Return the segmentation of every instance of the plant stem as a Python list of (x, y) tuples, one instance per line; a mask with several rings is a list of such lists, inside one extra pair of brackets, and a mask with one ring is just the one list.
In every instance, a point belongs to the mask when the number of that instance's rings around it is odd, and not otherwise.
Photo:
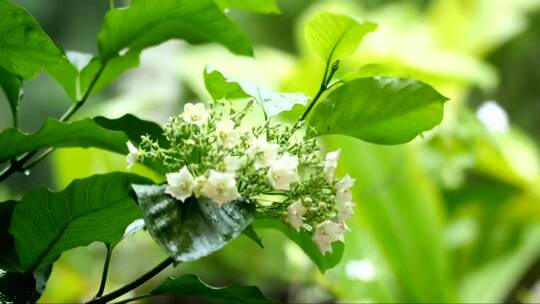
[[(55, 149), (49, 148), (32, 163), (28, 166), (24, 166), (26, 162), (32, 158), (38, 151), (33, 151), (26, 154), (20, 159), (13, 160), (10, 165), (3, 170), (0, 174), (0, 182), (6, 179), (14, 173), (17, 172), (23, 172), (27, 170), (35, 165), (51, 153)], [(103, 63), (98, 71), (95, 75), (82, 98), (70, 107), (61, 117), (58, 121), (64, 122), (68, 121), (84, 104), (89, 97), (92, 90), (99, 79), (104, 70), (106, 66), (107, 62), (103, 62)]]
[(165, 269), (175, 261), (172, 257), (169, 257), (154, 268), (139, 278), (124, 286), (106, 295), (96, 299), (91, 300), (86, 304), (91, 304), (106, 303), (121, 296), (130, 291), (138, 287), (155, 276), (156, 275)]
[[(328, 85), (337, 70), (338, 70), (339, 66), (339, 60), (336, 60), (331, 66), (331, 70), (330, 67), (330, 61), (326, 62), (325, 70), (324, 72), (322, 81), (319, 90), (309, 104), (307, 108), (302, 115), (298, 121), (300, 122), (305, 120), (305, 119), (317, 102), (318, 100), (324, 92), (328, 89)], [(328, 72), (329, 70), (330, 68), (330, 72)]]
[(112, 254), (113, 246), (109, 244), (106, 244), (106, 248), (107, 252), (106, 251), (106, 256), (102, 273), (101, 282), (97, 293), (95, 297), (93, 298), (98, 298), (102, 296), (105, 289), (109, 266)]

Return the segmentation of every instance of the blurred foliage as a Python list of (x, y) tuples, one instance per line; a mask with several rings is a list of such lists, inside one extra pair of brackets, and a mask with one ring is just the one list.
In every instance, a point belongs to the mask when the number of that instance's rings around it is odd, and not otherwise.
[[(312, 97), (322, 76), (323, 62), (306, 48), (302, 30), (308, 17), (320, 11), (341, 12), (378, 23), (379, 29), (368, 36), (352, 58), (343, 62), (339, 73), (375, 70), (382, 74), (411, 76), (430, 84), (451, 98), (446, 104), (443, 124), (406, 146), (382, 147), (339, 136), (326, 136), (323, 142), (330, 148), (343, 147), (342, 169), (357, 179), (354, 196), (358, 206), (356, 216), (350, 223), (352, 233), (347, 235), (344, 260), (323, 276), (300, 250), (278, 233), (262, 231), (264, 250), (246, 237), (240, 237), (221, 251), (199, 261), (177, 267), (175, 273), (195, 273), (208, 282), (223, 285), (233, 282), (259, 285), (270, 297), (293, 302), (540, 302), (540, 162), (539, 158), (540, 122), (540, 19), (539, 0), (427, 0), (407, 1), (379, 0), (285, 1), (278, 1), (282, 14), (261, 15), (233, 10), (230, 14), (255, 45), (255, 59), (235, 56), (216, 46), (191, 47), (178, 43), (168, 43), (143, 53), (140, 67), (124, 75), (113, 88), (95, 96), (84, 111), (117, 118), (126, 111), (159, 122), (176, 113), (185, 100), (210, 98), (204, 90), (203, 69), (207, 64), (237, 79), (248, 80), (264, 88), (303, 92)], [(125, 168), (124, 157), (92, 149), (62, 149), (55, 152), (50, 160), (35, 167), (30, 173), (32, 177), (16, 176), (0, 187), (0, 197), (19, 196), (37, 184), (61, 190), (74, 179)], [(69, 50), (97, 53), (97, 47), (86, 37), (95, 37), (109, 1), (22, 1), (59, 45)], [(91, 297), (97, 286), (105, 249), (95, 244), (65, 253), (54, 267), (42, 301), (79, 301)], [(165, 255), (144, 231), (117, 245), (113, 256), (110, 280), (112, 290), (150, 268)], [(21, 106), (21, 126), (24, 131), (35, 131), (46, 116), (57, 116), (69, 103), (69, 98), (46, 74), (24, 84), (25, 99)], [(495, 132), (476, 118), (475, 109), (488, 99), (497, 101), (509, 116), (509, 129)], [(9, 108), (6, 102), (0, 101), (0, 129), (10, 125)], [(158, 284), (155, 280), (142, 287), (141, 293)], [(147, 169), (137, 167), (134, 172), (149, 176)]]

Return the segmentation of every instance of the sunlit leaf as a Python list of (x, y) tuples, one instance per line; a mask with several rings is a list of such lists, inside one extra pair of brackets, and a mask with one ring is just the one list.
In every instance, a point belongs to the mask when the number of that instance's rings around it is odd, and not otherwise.
[(410, 141), (420, 133), (431, 129), (442, 121), (443, 113), (443, 104), (447, 99), (431, 87), (423, 83), (413, 80), (397, 78), (360, 78), (351, 81), (332, 91), (326, 99), (316, 106), (309, 122), (321, 135), (328, 134), (340, 134), (352, 136), (366, 141), (381, 144), (400, 144)]
[(45, 66), (60, 63), (63, 58), (62, 52), (60, 50), (43, 30), (35, 19), (23, 8), (6, 0), (0, 0), (0, 67), (9, 72), (25, 79), (32, 78), (38, 74)]
[(139, 51), (145, 48), (157, 45), (169, 39), (182, 39), (193, 44), (216, 42), (223, 45), (233, 52), (242, 55), (251, 55), (252, 51), (249, 41), (236, 25), (225, 16), (213, 0), (140, 0), (132, 2), (128, 8), (114, 9), (108, 12), (98, 36), (98, 44), (102, 60), (107, 60), (118, 55), (120, 51), (127, 49), (134, 51)]
[(244, 81), (237, 81), (226, 78), (223, 74), (216, 70), (211, 70), (207, 68), (204, 72), (204, 79), (206, 88), (212, 97), (216, 100), (223, 99), (235, 99), (251, 97), (258, 101), (263, 107), (267, 115), (271, 117), (286, 111), (290, 111), (296, 104), (303, 105), (307, 104), (308, 99), (303, 93), (282, 93), (269, 91), (261, 88), (251, 83)]
[(275, 0), (215, 0), (219, 7), (223, 9), (228, 9), (228, 8), (248, 10), (260, 13), (280, 13), (280, 10)]
[(365, 35), (373, 31), (377, 28), (376, 24), (369, 22), (360, 22), (348, 16), (329, 13), (320, 13), (312, 18), (308, 23), (305, 29), (305, 35), (308, 46), (325, 60), (331, 63), (338, 59), (342, 59), (352, 54), (358, 47), (361, 41)]
[(182, 203), (165, 193), (165, 186), (151, 185), (133, 185), (134, 189), (143, 213), (147, 229), (156, 241), (177, 261), (192, 261), (208, 255), (222, 248), (229, 242), (239, 236), (252, 221), (254, 211), (248, 202), (244, 200), (234, 201), (221, 206), (206, 198), (195, 199), (193, 197)]
[(104, 175), (96, 175), (89, 178), (75, 181), (61, 192), (53, 193), (44, 188), (38, 188), (28, 193), (15, 206), (9, 232), (14, 236), (16, 252), (23, 269), (27, 271), (35, 269), (38, 265), (47, 265), (53, 263), (64, 251), (80, 246), (85, 246), (97, 241), (115, 245), (123, 236), (127, 226), (141, 216), (140, 210), (130, 194), (131, 190), (131, 183), (148, 183), (149, 180), (135, 175), (122, 173), (112, 173)]
[(344, 244), (341, 242), (334, 242), (332, 245), (332, 253), (322, 254), (321, 252), (312, 239), (312, 235), (308, 232), (304, 230), (297, 232), (292, 228), (279, 219), (275, 218), (257, 218), (253, 223), (253, 227), (257, 229), (274, 229), (281, 232), (300, 247), (319, 269), (323, 273), (327, 270), (332, 268), (340, 262), (344, 249)]
[(276, 302), (265, 297), (259, 289), (255, 286), (249, 286), (233, 285), (225, 287), (212, 287), (203, 282), (196, 276), (191, 274), (187, 274), (177, 278), (169, 278), (150, 293), (153, 295), (169, 295), (178, 296), (199, 297), (204, 298), (216, 303), (272, 303)]
[(117, 119), (110, 119), (99, 117), (92, 119), (88, 118), (78, 121), (67, 123), (52, 119), (48, 119), (44, 124), (41, 129), (32, 134), (25, 134), (18, 130), (11, 128), (0, 133), (0, 146), (3, 147), (0, 151), (0, 163), (4, 162), (18, 155), (39, 149), (51, 147), (55, 148), (64, 147), (95, 147), (123, 154), (127, 154), (126, 142), (130, 140), (136, 144), (140, 142), (142, 135), (148, 134), (163, 141), (162, 130), (157, 124), (139, 119), (129, 114)]
[(10, 107), (12, 114), (12, 118), (16, 119), (19, 106), (19, 101), (22, 94), (22, 82), (19, 77), (12, 74), (1, 68), (0, 69), (0, 85), (5, 95)]

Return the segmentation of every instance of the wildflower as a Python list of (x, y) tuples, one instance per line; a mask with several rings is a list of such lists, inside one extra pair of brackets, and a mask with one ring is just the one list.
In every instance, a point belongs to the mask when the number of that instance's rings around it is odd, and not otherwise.
[(179, 172), (171, 173), (166, 174), (166, 178), (168, 184), (165, 191), (166, 193), (183, 202), (193, 194), (194, 178), (185, 165)]
[(336, 223), (329, 220), (325, 220), (325, 221), (316, 225), (314, 233), (312, 239), (318, 247), (323, 254), (327, 252), (332, 252), (331, 244), (335, 241), (344, 241), (344, 234), (348, 229), (344, 223)]
[(324, 165), (324, 173), (326, 180), (330, 183), (334, 182), (335, 173), (338, 163), (338, 161), (341, 151), (339, 148), (338, 150), (328, 153), (327, 154), (325, 158)]
[(351, 178), (348, 174), (346, 176), (336, 183), (336, 200), (339, 202), (344, 203), (352, 201), (352, 195), (350, 191), (355, 182), (355, 179)]
[(200, 127), (201, 126), (207, 121), (209, 117), (209, 113), (206, 110), (203, 104), (201, 103), (191, 104), (193, 103), (188, 103), (184, 105), (184, 111), (182, 115), (183, 120), (187, 123), (196, 125)]
[(296, 156), (292, 156), (285, 152), (281, 157), (271, 162), (269, 170), (267, 174), (267, 178), (272, 187), (277, 190), (290, 190), (290, 184), (297, 181), (298, 178), (297, 173), (298, 159)]
[(194, 183), (193, 192), (196, 198), (199, 198), (202, 194), (202, 190), (205, 185), (207, 180), (205, 176), (197, 176), (199, 177), (195, 178)]
[(230, 173), (234, 173), (241, 167), (243, 163), (241, 159), (239, 158), (240, 157), (227, 155), (224, 158), (225, 171)]
[(302, 204), (301, 200), (298, 200), (288, 206), (287, 209), (287, 222), (298, 232), (303, 224), (303, 216), (306, 212), (306, 210)]
[(354, 210), (355, 204), (351, 201), (344, 201), (346, 202), (337, 201), (337, 205), (338, 211), (337, 219), (340, 221), (345, 221), (351, 218), (354, 214)]
[(277, 157), (279, 148), (279, 144), (268, 143), (265, 134), (257, 138), (253, 138), (250, 143), (250, 145), (246, 153), (249, 157), (254, 159), (255, 169), (259, 169), (261, 168), (268, 167), (273, 160)]
[(203, 195), (211, 199), (220, 205), (227, 203), (236, 199), (240, 198), (240, 194), (239, 194), (237, 189), (235, 177), (233, 173), (220, 172), (213, 170), (211, 170), (207, 181), (201, 191)]
[(125, 144), (127, 144), (128, 150), (129, 152), (127, 156), (126, 155), (126, 159), (128, 163), (127, 168), (128, 170), (131, 169), (134, 164), (137, 160), (140, 154), (140, 153), (136, 147), (129, 141)]
[(216, 132), (218, 143), (219, 143), (227, 147), (232, 147), (239, 143), (240, 139), (239, 133), (235, 129), (234, 122), (229, 119), (224, 120), (216, 122)]

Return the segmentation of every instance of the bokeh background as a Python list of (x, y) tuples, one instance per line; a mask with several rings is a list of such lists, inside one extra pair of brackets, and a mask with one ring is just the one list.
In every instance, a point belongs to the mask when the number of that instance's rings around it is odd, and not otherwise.
[[(320, 82), (324, 63), (305, 48), (303, 26), (310, 15), (323, 10), (344, 13), (379, 23), (378, 31), (368, 35), (354, 56), (343, 63), (340, 73), (355, 71), (362, 67), (389, 76), (408, 76), (429, 83), (451, 99), (445, 104), (445, 117), (442, 124), (411, 143), (399, 146), (379, 146), (344, 137), (330, 136), (322, 140), (329, 149), (342, 147), (341, 173), (347, 172), (357, 179), (354, 196), (358, 206), (346, 242), (345, 257), (336, 268), (322, 275), (300, 250), (276, 231), (262, 231), (264, 251), (243, 235), (221, 251), (199, 261), (179, 266), (143, 286), (139, 292), (148, 290), (168, 275), (195, 273), (208, 282), (217, 285), (236, 283), (257, 285), (274, 298), (295, 303), (372, 302), (540, 302), (540, 0), (367, 0), (345, 1), (280, 0), (281, 15), (264, 15), (238, 11), (227, 12), (248, 35), (255, 46), (255, 58), (239, 57), (216, 45), (190, 46), (181, 42), (170, 42), (143, 52), (140, 67), (125, 74), (109, 89), (91, 98), (78, 117), (98, 115), (117, 117), (129, 112), (146, 119), (163, 122), (180, 111), (185, 102), (210, 98), (204, 90), (202, 74), (204, 66), (211, 66), (234, 78), (247, 80), (270, 89), (303, 92), (312, 97)], [(97, 54), (95, 38), (110, 3), (105, 0), (16, 0), (36, 17), (50, 36), (64, 49)], [(125, 170), (124, 156), (92, 149), (60, 149), (27, 174), (16, 175), (0, 186), (0, 201), (20, 195), (38, 185), (60, 190), (74, 179), (107, 172)], [(55, 266), (41, 302), (79, 302), (91, 298), (97, 290), (106, 249), (101, 243), (65, 252)], [(164, 254), (145, 232), (140, 232), (118, 245), (113, 254), (108, 290), (116, 288), (144, 273), (164, 258)], [(47, 117), (60, 115), (70, 104), (69, 98), (50, 76), (43, 74), (24, 85), (25, 94), (20, 113), (20, 126), (27, 132), (35, 131)], [(11, 125), (7, 103), (0, 99), (0, 130)], [(134, 170), (142, 174), (152, 174), (139, 167)], [(175, 301), (161, 297), (160, 302)]]

